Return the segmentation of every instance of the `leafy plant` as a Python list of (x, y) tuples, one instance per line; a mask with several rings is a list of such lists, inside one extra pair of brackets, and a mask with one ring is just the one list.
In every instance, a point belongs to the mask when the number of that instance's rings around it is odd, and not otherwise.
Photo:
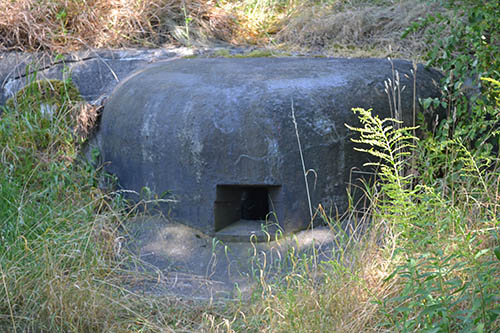
[[(371, 114), (371, 110), (353, 109), (358, 113), (363, 127), (350, 129), (360, 134), (360, 138), (352, 140), (364, 146), (356, 150), (367, 152), (381, 161), (366, 164), (379, 167), (377, 189), (371, 197), (375, 207), (374, 221), (386, 221), (389, 233), (394, 235), (391, 260), (395, 265), (394, 271), (385, 279), (386, 283), (392, 282), (398, 286), (398, 294), (377, 301), (386, 319), (382, 326), (403, 331), (449, 332), (462, 331), (489, 331), (498, 328), (498, 318), (500, 314), (500, 263), (495, 259), (496, 243), (490, 244), (498, 233), (498, 223), (495, 211), (490, 209), (476, 210), (478, 215), (472, 222), (467, 214), (468, 207), (457, 201), (448, 201), (448, 196), (439, 195), (435, 188), (420, 184), (411, 188), (409, 175), (403, 176), (407, 157), (414, 148), (411, 144), (414, 138), (407, 134), (413, 128), (394, 128), (394, 119), (381, 119)], [(478, 192), (486, 194), (489, 190), (483, 164), (489, 162), (476, 161), (463, 144), (452, 140), (448, 147), (461, 163), (461, 171), (457, 176), (461, 179), (473, 180), (474, 187), (466, 195), (465, 201), (471, 200)], [(489, 235), (485, 247), (483, 227), (494, 231)], [(475, 201), (488, 202), (484, 197), (475, 197)], [(485, 225), (482, 219), (492, 221)]]
[(498, 55), (500, 51), (500, 21), (497, 16), (500, 11), (500, 3), (496, 1), (456, 0), (443, 0), (442, 4), (447, 11), (434, 13), (423, 19), (414, 23), (402, 36), (426, 28), (427, 42), (430, 46), (430, 50), (427, 55), (429, 65), (437, 67), (443, 70), (445, 75), (441, 85), (445, 96), (442, 100), (423, 100), (424, 107), (439, 106), (446, 108), (447, 112), (445, 119), (437, 119), (436, 138), (441, 141), (457, 138), (463, 140), (466, 146), (476, 152), (486, 154), (497, 153), (499, 148), (499, 130), (500, 122), (498, 106), (495, 101), (488, 98), (488, 88), (481, 84), (481, 78), (486, 77), (498, 80), (500, 76), (500, 61)]
[(374, 166), (379, 168), (378, 175), (380, 181), (377, 185), (381, 185), (384, 196), (377, 198), (378, 206), (381, 214), (388, 214), (395, 217), (395, 221), (404, 228), (408, 223), (411, 223), (414, 203), (412, 200), (412, 194), (414, 191), (411, 187), (411, 175), (404, 175), (403, 170), (408, 161), (408, 157), (411, 153), (407, 150), (413, 147), (412, 142), (417, 139), (409, 133), (416, 128), (414, 127), (408, 128), (400, 127), (401, 121), (392, 118), (380, 119), (377, 115), (373, 115), (371, 109), (367, 110), (360, 108), (356, 108), (352, 111), (359, 114), (359, 119), (363, 127), (361, 128), (356, 128), (346, 124), (347, 128), (360, 134), (360, 138), (350, 140), (363, 146), (354, 149), (359, 151), (365, 152), (378, 159), (378, 161), (365, 163), (365, 166)]

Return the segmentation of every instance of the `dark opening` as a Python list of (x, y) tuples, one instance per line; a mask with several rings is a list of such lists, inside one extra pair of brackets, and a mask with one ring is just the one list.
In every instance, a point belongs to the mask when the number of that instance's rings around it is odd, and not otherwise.
[(267, 186), (265, 185), (217, 185), (216, 191), (216, 200), (214, 206), (215, 230), (217, 231), (234, 223), (243, 220), (266, 221), (270, 214), (270, 203), (276, 195), (280, 187), (276, 185)]
[(243, 189), (241, 197), (241, 219), (250, 220), (265, 220), (268, 213), (269, 213), (268, 192), (268, 188), (250, 188), (246, 189)]

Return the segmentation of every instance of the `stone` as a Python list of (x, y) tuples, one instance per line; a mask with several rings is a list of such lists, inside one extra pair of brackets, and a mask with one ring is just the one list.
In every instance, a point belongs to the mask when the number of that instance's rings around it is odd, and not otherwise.
[[(245, 58), (181, 59), (156, 63), (134, 73), (117, 86), (106, 102), (97, 136), (106, 168), (115, 175), (128, 198), (138, 200), (145, 197), (140, 193), (167, 194), (170, 201), (158, 203), (160, 211), (175, 220), (217, 237), (236, 224), (244, 226), (244, 236), (248, 238), (250, 233), (275, 226), (286, 233), (306, 228), (311, 224), (311, 213), (321, 204), (326, 212), (343, 214), (348, 207), (347, 187), (361, 174), (353, 174), (354, 170), (362, 171), (370, 156), (353, 150), (352, 135), (344, 124), (358, 126), (359, 122), (351, 110), (355, 107), (372, 108), (381, 117), (390, 117), (390, 108), (383, 81), (393, 77), (393, 69), (399, 73), (402, 88), (401, 101), (404, 122), (409, 126), (413, 117), (413, 89), (412, 65), (409, 61), (380, 59), (290, 58)], [(440, 73), (418, 65), (416, 98), (438, 97)], [(311, 205), (310, 207), (303, 170), (310, 170), (307, 175)], [(314, 223), (322, 221), (318, 213)], [(303, 167), (300, 149), (303, 153)]]
[(76, 85), (84, 99), (90, 103), (97, 104), (110, 93), (115, 86), (132, 72), (154, 62), (173, 58), (193, 55), (197, 51), (184, 48), (175, 48), (171, 49), (145, 49), (113, 50), (109, 49), (77, 51), (63, 55), (51, 55), (44, 53), (0, 52), (0, 105), (4, 104), (11, 97), (26, 85), (28, 81), (36, 76), (37, 80), (53, 79), (62, 80), (71, 76), (72, 82)]

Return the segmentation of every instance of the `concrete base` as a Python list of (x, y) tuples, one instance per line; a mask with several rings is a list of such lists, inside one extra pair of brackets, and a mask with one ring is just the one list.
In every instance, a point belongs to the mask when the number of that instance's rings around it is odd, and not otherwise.
[[(296, 257), (316, 251), (318, 261), (327, 261), (336, 257), (335, 242), (336, 233), (328, 227), (320, 227), (300, 232), (294, 235), (257, 243), (249, 243), (241, 234), (237, 231), (246, 230), (251, 232), (258, 229), (249, 227), (249, 223), (242, 221), (225, 230), (214, 238), (206, 236), (195, 229), (157, 216), (143, 216), (125, 222), (124, 226), (128, 234), (123, 246), (134, 252), (139, 260), (130, 263), (130, 267), (138, 268), (140, 274), (125, 286), (129, 289), (140, 294), (144, 293), (156, 295), (172, 295), (188, 299), (207, 301), (250, 296), (258, 283), (261, 269), (266, 278), (289, 271), (289, 257), (293, 252)], [(229, 241), (231, 235), (237, 240), (240, 236), (242, 241)], [(260, 223), (253, 221), (255, 227), (260, 227)], [(221, 241), (225, 236), (228, 241)], [(264, 234), (257, 233), (259, 238)]]
[(234, 223), (223, 229), (222, 229), (214, 234), (215, 238), (225, 242), (262, 242), (274, 240), (282, 236), (284, 231), (276, 224), (269, 224), (264, 221), (254, 220), (239, 220), (238, 222)]

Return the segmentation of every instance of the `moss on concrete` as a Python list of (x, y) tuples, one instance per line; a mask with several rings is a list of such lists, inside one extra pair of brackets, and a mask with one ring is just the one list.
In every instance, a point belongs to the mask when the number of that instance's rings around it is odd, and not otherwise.
[(19, 114), (32, 113), (39, 114), (41, 122), (50, 122), (57, 118), (61, 126), (68, 126), (74, 129), (78, 123), (78, 119), (79, 110), (77, 106), (82, 104), (83, 100), (76, 86), (68, 81), (64, 81), (51, 79), (49, 80), (38, 80), (31, 82), (20, 90), (6, 102), (7, 109), (14, 110)]
[(8, 108), (21, 107), (28, 107), (36, 109), (40, 108), (40, 104), (44, 104), (54, 106), (59, 109), (65, 104), (78, 102), (82, 101), (79, 91), (75, 85), (70, 82), (52, 79), (50, 80), (38, 80), (30, 83), (17, 92), (16, 95), (9, 99), (6, 104)]
[(251, 58), (274, 57), (282, 57), (291, 56), (291, 54), (289, 53), (270, 50), (264, 49), (259, 49), (255, 50), (245, 53), (241, 53), (231, 54), (228, 49), (221, 49), (216, 51), (210, 56), (213, 57), (236, 58)]

